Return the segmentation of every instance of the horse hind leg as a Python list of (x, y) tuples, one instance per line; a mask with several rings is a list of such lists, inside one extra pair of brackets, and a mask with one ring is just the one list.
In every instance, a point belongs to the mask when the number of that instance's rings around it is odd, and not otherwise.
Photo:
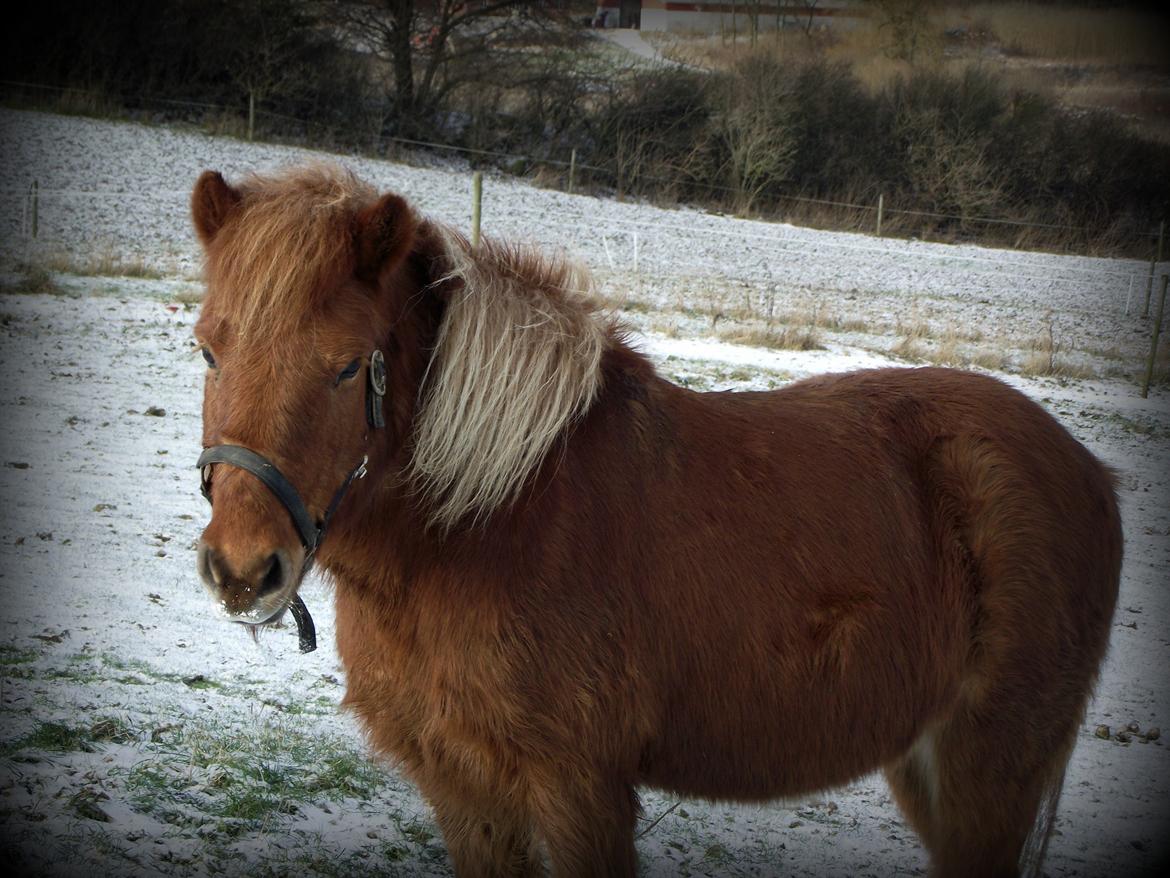
[[(1031, 491), (1017, 464), (987, 442), (954, 440), (938, 449), (931, 481), (938, 507), (939, 543), (951, 567), (942, 571), (945, 583), (971, 611), (962, 627), (950, 633), (969, 642), (952, 704), (886, 772), (893, 794), (930, 853), (933, 873), (940, 876), (1012, 876), (1037, 871), (1052, 825), (1066, 764), (1106, 645), (1120, 567), (1120, 537), (1106, 477), (1098, 479), (1100, 521), (1077, 510), (1088, 502), (1061, 507), (1044, 495)], [(1043, 474), (1042, 483), (1059, 484), (1056, 473)]]
[(995, 725), (996, 717), (969, 711), (923, 734), (899, 760), (886, 767), (886, 776), (897, 803), (931, 855), (931, 875), (948, 878), (964, 876), (1012, 876), (1036, 873), (1051, 830), (1068, 750), (1067, 746), (1046, 753), (1017, 739), (1014, 729), (1000, 728), (1000, 734), (989, 734), (988, 724)]

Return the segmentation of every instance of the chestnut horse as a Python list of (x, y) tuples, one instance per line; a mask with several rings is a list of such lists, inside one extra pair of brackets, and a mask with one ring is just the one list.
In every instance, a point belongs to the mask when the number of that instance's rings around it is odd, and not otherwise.
[(1112, 475), (1039, 406), (992, 377), (941, 369), (886, 369), (815, 378), (771, 392), (697, 393), (666, 382), (603, 313), (582, 268), (524, 248), (468, 241), (335, 167), (313, 166), (238, 181), (205, 171), (193, 189), (193, 222), (205, 249), (207, 292), (194, 333), (208, 361), (203, 408), (204, 481), (213, 511), (198, 552), (199, 573), (232, 620), (263, 625), (293, 606), (304, 569), (315, 559), (335, 587), (337, 645), (347, 673), (345, 704), (360, 718), (374, 748), (397, 762), (432, 806), (458, 875), (634, 876), (639, 785), (710, 800), (762, 801), (825, 790), (880, 767), (940, 875), (1010, 875), (1038, 869), (1068, 761), (1107, 642), (1119, 582), (1122, 541)]

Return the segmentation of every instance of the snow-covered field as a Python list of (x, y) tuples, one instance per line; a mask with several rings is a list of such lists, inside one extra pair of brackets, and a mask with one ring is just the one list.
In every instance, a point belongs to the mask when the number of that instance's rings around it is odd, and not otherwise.
[[(193, 547), (206, 516), (193, 466), (199, 447), (200, 357), (189, 353), (199, 259), (186, 214), (189, 187), (206, 166), (237, 174), (311, 157), (307, 152), (157, 128), (0, 110), (0, 267), (7, 288), (0, 300), (0, 499), (0, 820), (4, 860), (28, 874), (263, 875), (450, 874), (440, 838), (419, 796), (389, 768), (369, 764), (356, 725), (336, 709), (345, 683), (334, 649), (331, 598), (317, 579), (302, 590), (319, 626), (320, 650), (298, 654), (294, 629), (271, 632), (257, 644), (215, 619), (195, 575)], [(927, 354), (945, 343), (999, 357), (1011, 382), (1046, 405), (1093, 451), (1119, 470), (1128, 549), (1112, 647), (1070, 766), (1046, 873), (1060, 876), (1139, 875), (1170, 859), (1170, 748), (1149, 732), (1168, 725), (1170, 646), (1170, 393), (1163, 385), (1142, 401), (1132, 380), (1114, 377), (1135, 368), (1148, 342), (1149, 323), (1140, 319), (1145, 267), (1136, 263), (877, 239), (575, 196), (490, 177), (485, 187), (484, 230), (566, 248), (594, 267), (606, 293), (638, 331), (641, 343), (673, 379), (698, 388), (770, 387), (815, 372), (885, 364), (912, 339)], [(886, 875), (922, 872), (926, 860), (878, 775), (806, 800), (752, 807), (684, 801), (651, 826), (676, 800), (646, 791), (646, 834), (638, 842), (645, 875)], [(425, 168), (347, 157), (345, 163), (378, 186), (403, 192), (428, 214), (466, 228), (471, 176), (462, 168)], [(759, 327), (769, 311), (816, 333), (817, 350), (764, 349), (731, 344), (725, 334)], [(91, 268), (55, 277), (50, 293), (22, 293), (24, 261)], [(1023, 377), (1019, 372), (1037, 351), (1065, 358), (1064, 377)], [(37, 241), (28, 241), (27, 190), (34, 179), (40, 191)], [(99, 276), (96, 265), (143, 268), (134, 278)]]

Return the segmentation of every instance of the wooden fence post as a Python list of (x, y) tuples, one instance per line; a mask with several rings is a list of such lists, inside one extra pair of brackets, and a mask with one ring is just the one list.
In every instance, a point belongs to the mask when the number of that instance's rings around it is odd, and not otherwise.
[(1165, 219), (1160, 224), (1156, 250), (1151, 262), (1148, 278), (1144, 309), (1143, 310), (1143, 318), (1148, 318), (1154, 278), (1157, 263), (1162, 262), (1165, 227)]
[(482, 193), (482, 171), (475, 171), (473, 177), (473, 194), (471, 233), (471, 244), (473, 248), (478, 246), (480, 239), (481, 215)]
[(575, 186), (575, 178), (577, 158), (577, 150), (574, 146), (571, 151), (568, 179), (568, 185), (567, 189), (568, 193), (572, 194)]
[(38, 235), (39, 225), (39, 183), (35, 179), (30, 186), (30, 220), (31, 238), (36, 239)]
[(1141, 393), (1142, 398), (1147, 398), (1149, 386), (1152, 380), (1157, 349), (1164, 312), (1168, 281), (1170, 281), (1170, 276), (1163, 273), (1158, 308), (1152, 334), (1150, 351), (1147, 361)]
[(876, 237), (882, 237), (882, 227), (884, 203), (884, 193), (879, 193), (879, 197), (877, 209), (876, 230)]

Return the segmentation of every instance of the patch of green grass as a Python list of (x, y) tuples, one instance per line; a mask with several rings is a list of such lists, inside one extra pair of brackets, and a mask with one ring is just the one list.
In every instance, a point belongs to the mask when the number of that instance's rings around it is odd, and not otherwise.
[(101, 717), (91, 724), (89, 731), (92, 740), (96, 741), (122, 744), (129, 743), (137, 739), (137, 733), (125, 722), (119, 717)]
[[(297, 808), (292, 799), (259, 785), (233, 785), (227, 792), (226, 796), (218, 802), (214, 813), (228, 820), (254, 824), (263, 822), (278, 814), (292, 815), (297, 813)], [(240, 826), (241, 831), (251, 827)]]
[(216, 825), (217, 831), (232, 837), (259, 830), (297, 813), (302, 803), (374, 798), (387, 779), (380, 769), (363, 754), (342, 741), (325, 740), (302, 732), (279, 715), (257, 720), (254, 725), (225, 727), (214, 723), (189, 721), (175, 726), (164, 742), (150, 748), (156, 755), (132, 769), (125, 781), (136, 807), (169, 822), (188, 823), (192, 803)]
[[(98, 658), (101, 668), (122, 672), (121, 676), (114, 678), (118, 681), (140, 685), (152, 682), (181, 683), (189, 688), (198, 690), (225, 689), (224, 683), (199, 675), (190, 676), (162, 671), (142, 660), (128, 659), (109, 653), (102, 653)], [(103, 679), (111, 679), (109, 674), (103, 669)]]
[[(1114, 423), (1124, 431), (1132, 434), (1154, 438), (1162, 434), (1158, 424), (1149, 421), (1135, 419), (1119, 413), (1110, 413), (1104, 417)], [(1082, 416), (1087, 413), (1081, 412)]]
[(266, 857), (265, 862), (256, 865), (255, 875), (259, 878), (284, 878), (289, 875), (311, 875), (323, 878), (359, 878), (378, 873), (398, 874), (397, 870), (384, 868), (383, 864), (399, 863), (417, 856), (417, 852), (400, 843), (393, 843), (380, 846), (371, 845), (352, 852), (330, 849), (329, 843), (323, 839), (318, 843), (297, 851), (286, 857)]
[(218, 689), (223, 688), (222, 684), (216, 681), (197, 675), (197, 676), (184, 679), (183, 682), (190, 688), (197, 690), (201, 690)]
[(731, 862), (731, 852), (726, 846), (717, 842), (708, 846), (703, 855), (703, 860), (722, 865)]
[(39, 655), (33, 651), (6, 644), (0, 644), (0, 666), (7, 666), (23, 664), (35, 661)]
[(106, 716), (99, 718), (88, 726), (75, 726), (57, 722), (44, 722), (24, 736), (0, 746), (0, 757), (9, 757), (24, 750), (63, 752), (94, 752), (95, 744), (110, 743), (129, 743), (137, 738), (136, 732), (124, 721), (118, 717)]
[(55, 722), (44, 722), (37, 726), (33, 731), (22, 737), (0, 746), (0, 757), (6, 758), (24, 750), (45, 750), (57, 752), (68, 752), (79, 751), (92, 752), (92, 738), (89, 730)]
[(435, 838), (435, 834), (432, 827), (416, 819), (413, 819), (401, 825), (401, 830), (406, 837), (413, 842), (419, 845), (425, 845)]

